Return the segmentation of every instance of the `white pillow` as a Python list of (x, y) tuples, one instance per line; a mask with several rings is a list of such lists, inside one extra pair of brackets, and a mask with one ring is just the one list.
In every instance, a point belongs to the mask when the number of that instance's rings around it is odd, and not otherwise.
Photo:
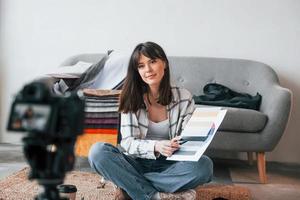
[(110, 55), (103, 68), (97, 76), (94, 82), (89, 88), (94, 89), (112, 89), (120, 83), (121, 83), (126, 76), (129, 62), (130, 54), (128, 54), (116, 51), (113, 51)]

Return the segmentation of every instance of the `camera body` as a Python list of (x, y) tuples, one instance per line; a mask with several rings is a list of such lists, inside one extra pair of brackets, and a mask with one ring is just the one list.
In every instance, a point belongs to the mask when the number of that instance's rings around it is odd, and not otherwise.
[(68, 139), (75, 138), (83, 132), (84, 108), (85, 104), (83, 98), (76, 93), (67, 93), (66, 95), (62, 96), (53, 95), (49, 90), (46, 85), (40, 82), (32, 82), (32, 83), (25, 85), (22, 91), (18, 93), (12, 105), (7, 129), (13, 131), (29, 132), (39, 134), (42, 138), (43, 134), (47, 139)]
[(29, 179), (37, 179), (38, 183), (44, 186), (45, 191), (35, 198), (41, 200), (54, 200), (61, 199), (57, 190), (57, 185), (62, 184), (65, 176), (66, 172), (72, 170), (75, 162), (74, 147), (78, 135), (83, 134), (84, 122), (83, 124), (85, 103), (82, 92), (71, 92), (64, 95), (54, 95), (45, 83), (36, 81), (25, 85), (21, 91), (16, 96), (12, 104), (7, 129), (11, 131), (28, 132), (23, 138), (23, 152), (31, 168), (29, 176)]

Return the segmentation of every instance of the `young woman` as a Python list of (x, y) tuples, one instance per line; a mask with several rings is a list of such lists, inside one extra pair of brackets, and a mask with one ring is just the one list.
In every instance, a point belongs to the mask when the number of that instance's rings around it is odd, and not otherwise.
[(159, 45), (152, 42), (137, 44), (132, 54), (129, 63), (127, 75), (120, 98), (120, 103), (119, 110), (121, 113), (121, 131), (122, 139), (120, 144), (124, 151), (124, 153), (117, 148), (109, 144), (103, 143), (97, 143), (92, 146), (89, 155), (89, 161), (92, 167), (100, 174), (118, 186), (116, 195), (116, 199), (134, 199), (138, 200), (149, 199), (168, 199), (172, 197), (172, 193), (177, 192), (176, 196), (181, 195), (181, 199), (191, 199), (195, 198), (195, 191), (191, 189), (199, 185), (211, 181), (213, 170), (213, 163), (208, 157), (203, 155), (198, 162), (182, 161), (170, 161), (165, 159), (171, 155), (180, 148), (179, 137), (185, 125), (190, 118), (194, 110), (194, 102), (190, 93), (186, 89), (170, 86), (170, 72), (168, 60), (163, 50)]

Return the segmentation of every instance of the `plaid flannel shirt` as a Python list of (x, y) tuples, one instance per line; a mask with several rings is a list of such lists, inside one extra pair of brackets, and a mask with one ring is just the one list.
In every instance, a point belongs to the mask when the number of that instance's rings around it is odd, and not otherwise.
[[(147, 108), (145, 109), (140, 109), (135, 113), (121, 113), (121, 131), (122, 139), (120, 145), (125, 151), (125, 153), (134, 157), (138, 157), (150, 159), (156, 159), (154, 152), (154, 147), (156, 140), (151, 140), (145, 139), (147, 134), (149, 121)], [(195, 104), (191, 94), (189, 91), (183, 88), (176, 87), (172, 87), (173, 98), (171, 102), (167, 107), (167, 111), (169, 122), (169, 139), (173, 138), (180, 135), (183, 129), (190, 118), (192, 114), (195, 109)]]

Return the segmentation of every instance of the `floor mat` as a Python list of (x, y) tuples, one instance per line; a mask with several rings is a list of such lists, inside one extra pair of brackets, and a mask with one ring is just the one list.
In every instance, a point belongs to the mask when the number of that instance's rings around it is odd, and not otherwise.
[[(73, 171), (66, 175), (64, 183), (69, 184), (76, 185), (78, 190), (75, 198), (79, 200), (83, 199), (87, 200), (89, 199), (106, 200), (113, 199), (114, 193), (114, 186), (111, 182), (107, 182), (103, 189), (102, 185), (100, 181), (102, 179), (97, 174), (89, 172)], [(37, 181), (29, 181), (27, 178), (29, 172), (29, 168), (25, 168), (9, 176), (0, 182), (0, 200), (16, 200), (14, 199), (30, 200), (34, 199), (35, 196), (42, 191), (42, 187), (37, 184)]]
[[(78, 190), (76, 195), (76, 199), (80, 200), (84, 199), (85, 200), (93, 199), (102, 200), (106, 200), (113, 199), (114, 195), (115, 187), (111, 182), (107, 181), (104, 187), (100, 180), (102, 178), (97, 174), (92, 172), (78, 171), (72, 171), (67, 173), (64, 184), (71, 184), (76, 186)], [(27, 167), (7, 177), (0, 182), (0, 200), (8, 200), (23, 199), (25, 200), (34, 199), (35, 196), (43, 190), (42, 186), (38, 185), (36, 180), (34, 181), (29, 181), (28, 178), (29, 168)], [(249, 197), (250, 195), (249, 191), (246, 189), (241, 190), (237, 194), (237, 188), (231, 189), (236, 186), (231, 185), (223, 186), (225, 185), (212, 184), (208, 184), (197, 188), (198, 192), (198, 197), (201, 197), (201, 199), (210, 199), (218, 197), (233, 197), (233, 195), (240, 195), (237, 197), (241, 197), (241, 195)], [(234, 199), (250, 199), (248, 198), (231, 198)]]

